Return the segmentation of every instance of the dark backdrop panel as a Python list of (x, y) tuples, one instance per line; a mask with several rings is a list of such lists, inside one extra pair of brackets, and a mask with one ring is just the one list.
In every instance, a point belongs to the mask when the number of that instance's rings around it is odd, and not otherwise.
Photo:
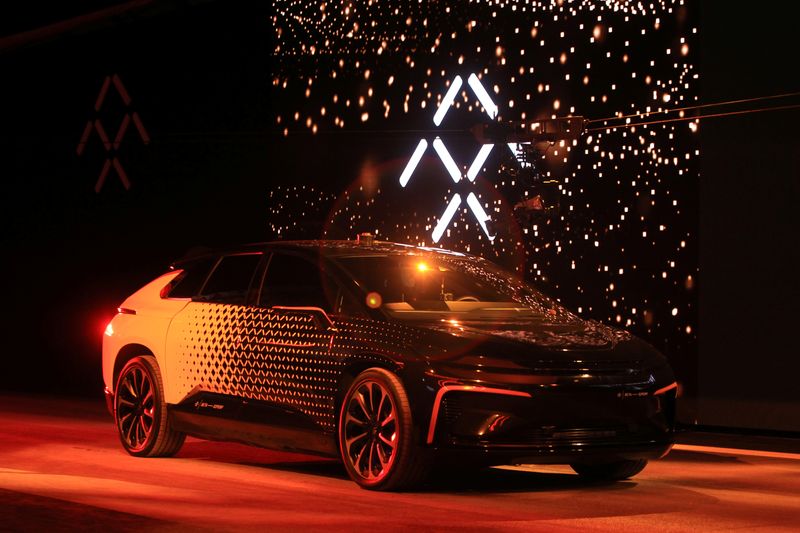
[[(192, 247), (266, 239), (267, 192), (272, 176), (269, 170), (270, 138), (252, 133), (264, 130), (269, 99), (268, 12), (220, 3), (160, 2), (157, 10), (92, 26), (76, 35), (51, 35), (20, 48), (0, 51), (3, 80), (0, 107), (4, 207), (0, 220), (3, 249), (2, 275), (7, 282), (7, 310), (1, 325), (8, 365), (0, 378), (0, 389), (97, 394), (101, 391), (100, 344), (104, 326), (127, 295), (166, 269), (169, 263)], [(125, 114), (137, 113), (151, 141), (146, 145), (132, 122), (117, 149), (107, 151), (94, 128), (80, 157), (76, 151), (87, 121), (98, 119), (113, 142)], [(98, 194), (94, 189), (106, 159), (116, 156), (132, 187), (126, 190), (113, 167)], [(117, 74), (130, 98), (128, 106), (112, 83), (99, 111), (93, 109), (105, 78)]]
[[(663, 105), (665, 91), (673, 96), (667, 108), (682, 104), (792, 91), (799, 86), (795, 70), (783, 64), (791, 48), (789, 18), (734, 10), (726, 3), (704, 3), (650, 13), (600, 12), (558, 12), (558, 4), (534, 13), (460, 2), (415, 4), (405, 19), (382, 12), (378, 3), (359, 14), (381, 21), (364, 47), (314, 24), (292, 37), (284, 14), (226, 2), (156, 2), (156, 8), (0, 52), (4, 77), (0, 102), (4, 210), (0, 216), (9, 315), (1, 325), (9, 364), (0, 381), (0, 389), (93, 394), (100, 390), (100, 339), (105, 324), (124, 297), (160, 272), (187, 248), (288, 237), (349, 236), (366, 229), (405, 242), (430, 244), (431, 225), (455, 190), (430, 147), (407, 190), (396, 182), (419, 137), (430, 134), (435, 100), (455, 74), (482, 73), (505, 118), (520, 120), (572, 112), (595, 118), (617, 111)], [(792, 113), (777, 113), (703, 121), (697, 135), (686, 124), (582, 138), (564, 163), (550, 153), (542, 169), (559, 182), (571, 208), (550, 222), (517, 216), (510, 207), (533, 188), (498, 171), (509, 164), (508, 154), (493, 152), (475, 186), (505, 232), (502, 246), (489, 245), (465, 210), (442, 245), (485, 255), (520, 270), (581, 315), (626, 327), (667, 353), (685, 389), (682, 420), (704, 424), (799, 430), (793, 379), (800, 369), (791, 344), (796, 296), (798, 152)], [(137, 112), (151, 140), (146, 145), (131, 124), (118, 149), (107, 151), (94, 127), (81, 156), (75, 152), (88, 120), (99, 119), (113, 140), (124, 115)], [(93, 188), (108, 157), (118, 158), (132, 186), (127, 191), (113, 169), (98, 194)], [(93, 107), (106, 77), (117, 74), (131, 98), (128, 106), (112, 86), (99, 112)], [(469, 161), (478, 145), (464, 135), (444, 139), (458, 161)], [(481, 110), (447, 118), (449, 128), (468, 128)], [(328, 38), (331, 58), (307, 47)]]
[[(700, 294), (700, 424), (800, 431), (797, 378), (800, 373), (800, 361), (794, 335), (797, 330), (800, 259), (798, 234), (800, 223), (800, 140), (795, 121), (800, 118), (800, 109), (743, 115), (705, 122), (702, 127), (701, 212), (700, 265), (703, 279)], [(702, 2), (703, 82), (704, 100), (712, 102), (800, 91), (800, 78), (790, 58), (796, 47), (796, 29), (789, 11), (744, 9), (725, 2)], [(757, 105), (787, 105), (795, 100), (760, 101)]]

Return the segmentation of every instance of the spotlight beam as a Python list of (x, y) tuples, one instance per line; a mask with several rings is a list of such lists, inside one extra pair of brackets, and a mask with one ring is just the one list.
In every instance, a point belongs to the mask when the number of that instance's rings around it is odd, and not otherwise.
[(475, 216), (484, 232), (491, 242), (495, 239), (495, 235), (491, 235), (486, 224), (486, 223), (491, 217), (487, 215), (474, 193), (471, 192), (467, 198), (467, 203)]
[(432, 234), (433, 243), (438, 243), (461, 203), (461, 197), (457, 192), (451, 200), (442, 216), (436, 226)]
[(402, 187), (406, 186), (417, 166), (428, 145), (427, 140), (421, 139), (405, 168), (399, 180)]
[(438, 136), (433, 142), (433, 146), (446, 168), (452, 179), (456, 184), (461, 178), (461, 172), (457, 165), (449, 153), (441, 139)]
[(481, 148), (467, 172), (467, 177), (471, 183), (473, 182), (482, 168), (485, 162), (493, 148), (494, 144), (484, 144)]
[(468, 77), (468, 83), (476, 95), (491, 119), (494, 120), (497, 116), (498, 112), (498, 108), (489, 95), (481, 83), (477, 76), (473, 73)]
[(462, 78), (458, 75), (456, 75), (449, 89), (445, 95), (436, 112), (433, 119), (434, 124), (438, 127), (452, 104), (462, 85)]

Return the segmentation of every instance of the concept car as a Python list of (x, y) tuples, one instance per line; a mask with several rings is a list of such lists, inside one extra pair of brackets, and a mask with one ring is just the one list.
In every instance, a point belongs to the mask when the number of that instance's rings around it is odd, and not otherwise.
[(168, 456), (177, 453), (187, 435), (341, 458), (350, 477), (364, 488), (387, 490), (409, 487), (422, 481), (435, 463), (487, 465), (535, 463), (568, 464), (580, 475), (600, 479), (624, 479), (642, 471), (648, 460), (664, 456), (672, 446), (677, 386), (667, 360), (649, 345), (626, 332), (577, 317), (530, 285), (482, 258), (443, 250), (365, 240), (277, 242), (197, 254), (175, 262), (168, 271), (123, 301), (103, 337), (103, 370), (106, 397), (124, 448), (134, 456)]

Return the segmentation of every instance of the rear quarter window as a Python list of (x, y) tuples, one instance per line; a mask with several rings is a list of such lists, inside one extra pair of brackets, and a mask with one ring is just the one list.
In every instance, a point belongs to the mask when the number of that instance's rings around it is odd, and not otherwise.
[(176, 266), (183, 271), (172, 283), (172, 287), (166, 295), (167, 298), (192, 298), (198, 294), (206, 279), (211, 269), (217, 261), (217, 257), (212, 257), (189, 262)]
[(249, 254), (239, 254), (223, 256), (201, 290), (198, 300), (219, 303), (244, 304), (246, 300), (248, 291), (257, 266), (262, 256), (259, 252)]

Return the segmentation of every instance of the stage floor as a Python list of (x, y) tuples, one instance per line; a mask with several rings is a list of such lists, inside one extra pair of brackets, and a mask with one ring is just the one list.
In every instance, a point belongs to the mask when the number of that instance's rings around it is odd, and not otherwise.
[(256, 530), (283, 531), (313, 530), (380, 531), (404, 530), (513, 531), (796, 531), (800, 522), (800, 454), (784, 451), (729, 448), (725, 436), (714, 442), (687, 439), (665, 459), (651, 463), (643, 473), (629, 481), (601, 485), (584, 482), (567, 467), (515, 467), (441, 476), (418, 491), (406, 493), (379, 493), (362, 490), (346, 478), (343, 468), (334, 461), (231, 444), (189, 440), (175, 459), (137, 459), (126, 454), (119, 445), (112, 421), (100, 400), (93, 402), (69, 399), (1, 395), (0, 408), (0, 530), (19, 531), (107, 530), (122, 531)]

